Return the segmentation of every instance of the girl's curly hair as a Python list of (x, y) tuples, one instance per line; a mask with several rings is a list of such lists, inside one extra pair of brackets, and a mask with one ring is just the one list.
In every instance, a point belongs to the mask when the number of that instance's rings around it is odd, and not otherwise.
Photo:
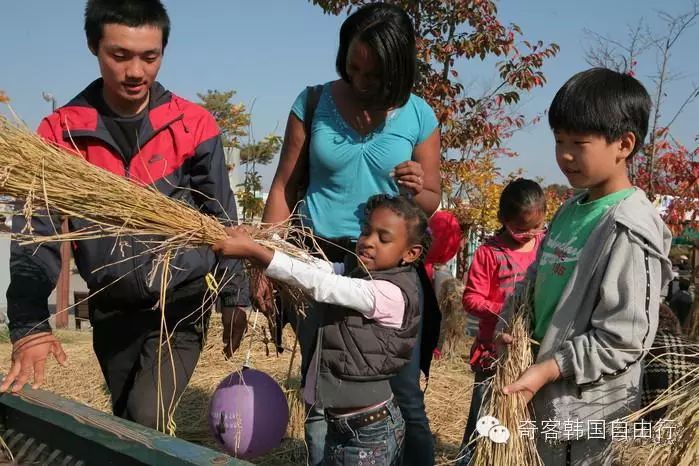
[(408, 240), (412, 244), (419, 244), (423, 246), (423, 252), (419, 259), (414, 264), (418, 264), (423, 261), (431, 244), (432, 240), (428, 226), (428, 218), (424, 211), (410, 198), (401, 195), (397, 196), (386, 194), (380, 194), (370, 197), (366, 204), (365, 211), (366, 219), (376, 208), (386, 208), (405, 219), (409, 236)]

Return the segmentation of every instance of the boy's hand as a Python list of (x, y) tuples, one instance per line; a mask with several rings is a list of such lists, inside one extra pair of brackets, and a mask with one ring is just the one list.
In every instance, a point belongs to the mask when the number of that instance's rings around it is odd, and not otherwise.
[(535, 364), (531, 366), (521, 375), (517, 381), (503, 388), (503, 393), (507, 395), (521, 392), (524, 396), (525, 401), (528, 403), (543, 386), (560, 378), (560, 370), (557, 363), (554, 359), (549, 359), (544, 362)]
[(252, 239), (247, 229), (243, 227), (230, 227), (225, 229), (228, 236), (226, 239), (217, 241), (212, 247), (213, 251), (218, 254), (229, 257), (244, 258), (251, 256), (255, 248), (256, 244)]
[(504, 356), (506, 346), (511, 344), (513, 340), (512, 334), (504, 333), (498, 333), (495, 337), (494, 342), (496, 349), (498, 357)]

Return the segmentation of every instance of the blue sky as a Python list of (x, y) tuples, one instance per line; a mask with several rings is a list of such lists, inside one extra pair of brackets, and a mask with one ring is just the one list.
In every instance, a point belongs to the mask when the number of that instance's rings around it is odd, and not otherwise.
[[(282, 134), (290, 106), (299, 91), (308, 85), (335, 79), (334, 62), (340, 24), (344, 18), (324, 15), (321, 9), (304, 0), (164, 0), (172, 20), (172, 33), (159, 79), (166, 87), (187, 98), (196, 99), (196, 93), (212, 89), (236, 89), (236, 99), (252, 107), (255, 137), (260, 138), (272, 131)], [(51, 92), (60, 104), (65, 103), (98, 75), (97, 63), (86, 47), (82, 21), (84, 0), (25, 0), (3, 2), (0, 19), (0, 86), (12, 99), (13, 109), (33, 128), (51, 108), (42, 98), (42, 91)], [(573, 74), (588, 67), (584, 60), (585, 37), (585, 28), (620, 39), (624, 38), (626, 25), (644, 17), (652, 29), (661, 30), (662, 24), (657, 17), (657, 8), (676, 13), (689, 8), (689, 0), (591, 0), (584, 2), (569, 0), (504, 0), (499, 2), (500, 20), (519, 24), (526, 39), (557, 43), (562, 47), (559, 55), (545, 66), (548, 85), (525, 96), (518, 110), (530, 117), (544, 112), (558, 88)], [(521, 156), (501, 163), (504, 172), (522, 167), (528, 176), (543, 176), (547, 182), (565, 182), (555, 165), (552, 136), (544, 122), (519, 132), (509, 143)], [(672, 70), (684, 76), (669, 85), (666, 115), (670, 116), (693, 82), (699, 83), (699, 65), (695, 48), (699, 41), (698, 24), (684, 36), (672, 57)], [(461, 78), (475, 93), (497, 80), (493, 61), (485, 63), (476, 60), (460, 65)], [(689, 107), (675, 127), (675, 136), (690, 145), (698, 131), (699, 101)], [(654, 54), (648, 54), (639, 62), (639, 78), (650, 88), (649, 74), (654, 71)], [(263, 172), (268, 183), (273, 172), (273, 166)]]

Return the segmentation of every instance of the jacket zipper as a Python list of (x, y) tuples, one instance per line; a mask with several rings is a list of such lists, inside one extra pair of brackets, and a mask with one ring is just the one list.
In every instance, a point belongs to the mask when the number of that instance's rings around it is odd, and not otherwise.
[[(137, 261), (138, 254), (137, 256), (135, 249), (136, 243), (132, 234), (129, 238), (130, 246), (132, 253), (131, 261), (135, 277), (135, 283), (138, 290), (138, 295), (145, 300), (148, 298), (144, 284), (142, 282), (142, 278), (141, 278), (143, 274), (139, 273), (139, 269), (140, 267)], [(130, 168), (131, 164), (131, 161), (127, 162), (123, 157), (122, 162), (124, 163), (125, 173), (125, 178), (131, 179), (131, 172)]]
[(322, 340), (323, 328), (319, 326), (318, 330), (318, 334), (316, 344), (315, 353), (312, 357), (315, 361), (316, 377), (314, 390), (315, 396), (314, 403), (318, 404), (320, 400), (320, 391), (319, 389), (320, 385), (319, 381), (320, 375), (319, 369), (320, 369), (322, 353)]
[(141, 145), (144, 146), (151, 140), (160, 133), (171, 126), (174, 123), (184, 118), (184, 114), (182, 113), (170, 120), (157, 129), (152, 132), (148, 137), (141, 142)]
[[(112, 141), (104, 137), (97, 132), (81, 131), (70, 134), (70, 138), (81, 137), (91, 137), (102, 141), (107, 144), (119, 155), (124, 166), (124, 177), (131, 180), (131, 163), (133, 157), (127, 162), (125, 157), (120, 148), (115, 146)], [(144, 299), (147, 299), (146, 288), (140, 279), (140, 275), (137, 271), (140, 266), (137, 262), (137, 256), (135, 253), (135, 242), (133, 236), (129, 236), (129, 241), (132, 253), (131, 260), (135, 275), (135, 280), (139, 295)], [(183, 119), (185, 114), (181, 113), (164, 124), (150, 134), (141, 144), (143, 146), (160, 133), (168, 128), (174, 123)], [(184, 131), (188, 132), (187, 127)]]

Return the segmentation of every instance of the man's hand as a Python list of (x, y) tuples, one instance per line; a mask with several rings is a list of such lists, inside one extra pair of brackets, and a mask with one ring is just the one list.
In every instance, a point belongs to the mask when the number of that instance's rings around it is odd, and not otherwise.
[(226, 358), (230, 358), (239, 347), (243, 337), (247, 330), (247, 318), (246, 313), (243, 308), (237, 307), (223, 307), (221, 310), (222, 314), (223, 332), (222, 338), (224, 346), (223, 352)]
[(524, 396), (525, 401), (528, 403), (543, 386), (560, 378), (560, 370), (557, 363), (554, 359), (549, 359), (544, 362), (535, 364), (531, 366), (521, 375), (517, 381), (503, 388), (503, 393), (507, 395), (521, 392)]
[(38, 388), (45, 382), (45, 366), (48, 355), (52, 354), (59, 364), (65, 367), (67, 357), (59, 341), (51, 332), (40, 332), (22, 338), (13, 344), (12, 363), (10, 370), (0, 386), (0, 392), (5, 392), (12, 386), (11, 392), (18, 393), (31, 378), (33, 382), (32, 388)]
[(274, 290), (272, 282), (268, 278), (258, 271), (254, 271), (251, 275), (250, 285), (251, 285), (250, 295), (253, 306), (270, 319), (274, 314)]

